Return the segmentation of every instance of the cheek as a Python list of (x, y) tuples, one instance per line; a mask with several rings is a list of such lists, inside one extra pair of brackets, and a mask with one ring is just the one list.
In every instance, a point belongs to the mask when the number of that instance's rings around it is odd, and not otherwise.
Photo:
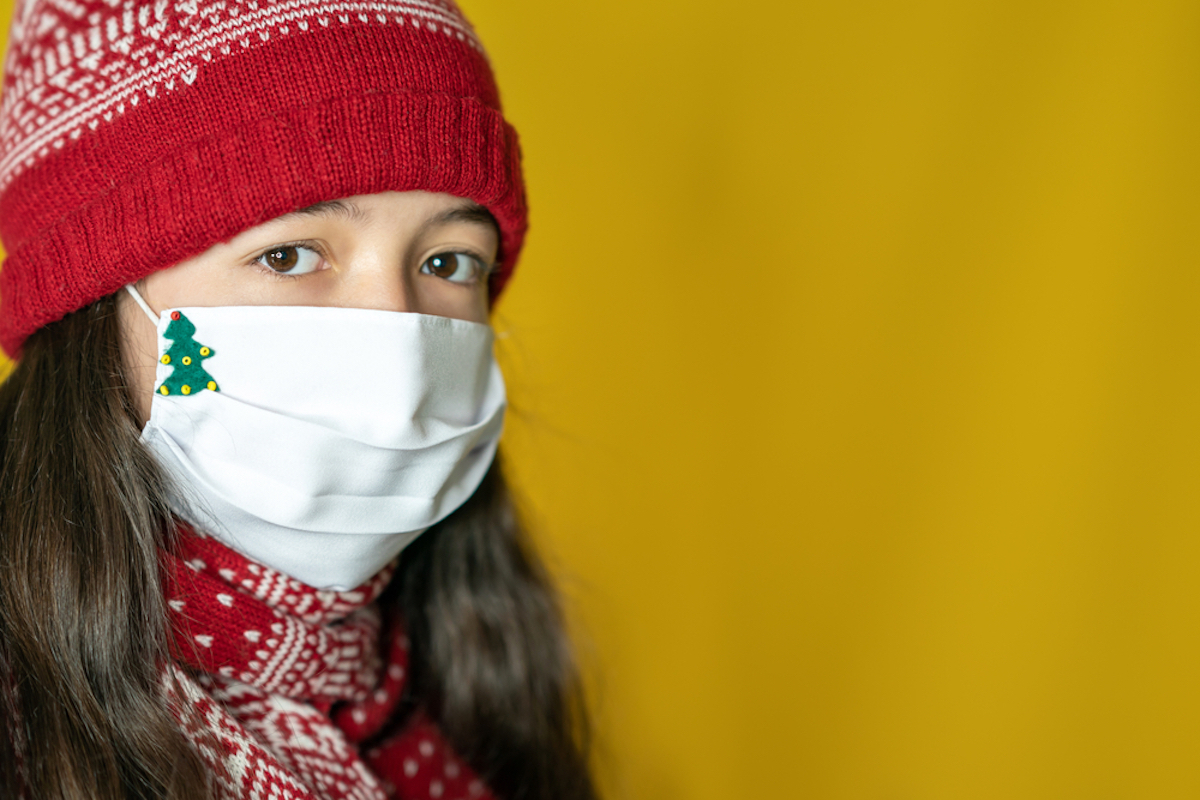
[(470, 286), (459, 286), (437, 278), (420, 281), (418, 312), (487, 324), (489, 317), (489, 305), (486, 285)]
[(149, 418), (157, 360), (157, 335), (155, 327), (127, 293), (122, 292), (123, 298), (118, 301), (118, 311), (121, 335), (120, 343), (127, 387), (141, 426), (145, 425)]
[(457, 318), (483, 324), (488, 324), (489, 320), (489, 306), (486, 286), (480, 290), (472, 292), (470, 300), (462, 315)]
[(143, 279), (139, 285), (143, 296), (155, 311), (181, 307), (204, 307), (272, 304), (271, 291), (286, 283), (303, 283), (303, 281), (288, 282), (266, 279), (255, 269), (240, 267), (226, 252), (224, 246), (219, 245), (211, 250), (166, 269), (155, 272)]

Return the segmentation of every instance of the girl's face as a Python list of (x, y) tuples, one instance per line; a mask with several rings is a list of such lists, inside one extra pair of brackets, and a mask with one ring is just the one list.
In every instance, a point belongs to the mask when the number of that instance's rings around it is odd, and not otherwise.
[[(256, 305), (332, 306), (412, 312), (487, 323), (488, 301), (487, 277), (495, 262), (500, 236), (488, 212), (471, 201), (449, 195), (420, 192), (387, 192), (326, 202), (268, 221), (175, 266), (151, 274), (136, 286), (155, 313), (169, 308)], [(142, 425), (149, 419), (158, 352), (156, 329), (126, 291), (118, 299), (125, 365)]]

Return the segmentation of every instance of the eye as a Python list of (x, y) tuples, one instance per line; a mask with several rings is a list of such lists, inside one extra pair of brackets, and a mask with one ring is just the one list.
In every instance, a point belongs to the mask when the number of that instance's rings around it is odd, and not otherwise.
[(447, 252), (436, 254), (428, 258), (421, 266), (421, 273), (431, 274), (455, 283), (471, 283), (482, 275), (487, 270), (478, 258), (467, 253), (459, 252)]
[(306, 274), (316, 271), (322, 266), (323, 259), (320, 253), (309, 247), (298, 245), (282, 245), (271, 248), (258, 257), (255, 262), (278, 274), (294, 276)]

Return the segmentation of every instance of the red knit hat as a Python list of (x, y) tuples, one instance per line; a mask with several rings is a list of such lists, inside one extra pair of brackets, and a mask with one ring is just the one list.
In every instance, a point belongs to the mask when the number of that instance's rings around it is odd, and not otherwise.
[(502, 268), (492, 287), (494, 297), (512, 272), (527, 225), (516, 132), (504, 121), (491, 69), (473, 30), (452, 0), (23, 0), (14, 15), (0, 104), (0, 235), (8, 255), (0, 272), (0, 346), (13, 355), (32, 331), (159, 269), (173, 265), (262, 222), (324, 200), (383, 191), (428, 190), (469, 198), (487, 208), (500, 224)]

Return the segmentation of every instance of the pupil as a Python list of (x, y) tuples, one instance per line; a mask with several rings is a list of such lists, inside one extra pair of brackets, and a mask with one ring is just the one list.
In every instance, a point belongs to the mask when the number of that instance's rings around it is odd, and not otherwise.
[(296, 264), (298, 257), (296, 248), (283, 248), (270, 252), (267, 256), (268, 267), (276, 271), (285, 272), (293, 268)]
[(445, 277), (454, 273), (454, 266), (446, 256), (434, 256), (431, 260), (431, 269), (438, 277)]

